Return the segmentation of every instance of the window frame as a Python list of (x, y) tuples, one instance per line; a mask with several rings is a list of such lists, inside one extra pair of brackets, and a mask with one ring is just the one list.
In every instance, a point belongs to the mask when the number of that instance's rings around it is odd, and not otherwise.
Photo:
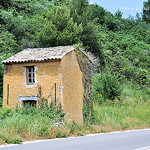
[(27, 66), (26, 69), (27, 73), (26, 71), (26, 75), (27, 85), (34, 85), (35, 83), (35, 67), (33, 66)]

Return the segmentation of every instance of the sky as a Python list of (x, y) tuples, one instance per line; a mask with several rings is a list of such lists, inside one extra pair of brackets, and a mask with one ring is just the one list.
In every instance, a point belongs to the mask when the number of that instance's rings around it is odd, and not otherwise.
[(131, 16), (135, 17), (138, 11), (138, 13), (141, 13), (142, 12), (143, 4), (144, 1), (148, 1), (146, 0), (89, 0), (91, 4), (95, 4), (95, 3), (105, 8), (106, 10), (111, 12), (111, 13), (115, 14), (115, 12), (119, 9), (123, 14), (123, 18), (129, 18), (127, 17)]

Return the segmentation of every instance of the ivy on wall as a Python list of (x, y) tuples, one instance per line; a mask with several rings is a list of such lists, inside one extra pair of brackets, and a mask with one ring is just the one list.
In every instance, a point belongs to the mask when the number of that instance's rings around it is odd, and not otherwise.
[(92, 67), (94, 67), (91, 60), (89, 58), (81, 49), (77, 49), (76, 52), (77, 59), (81, 70), (83, 74), (83, 80), (84, 90), (83, 107), (83, 115), (84, 123), (92, 123), (93, 121), (93, 108), (92, 91), (92, 75), (94, 68)]

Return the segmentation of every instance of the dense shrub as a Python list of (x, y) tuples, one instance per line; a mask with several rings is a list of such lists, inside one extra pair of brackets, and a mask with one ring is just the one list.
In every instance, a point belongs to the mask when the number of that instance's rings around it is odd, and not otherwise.
[(8, 8), (11, 4), (11, 0), (1, 0), (0, 3), (1, 6), (5, 8)]
[(83, 41), (83, 46), (84, 46), (95, 55), (100, 58), (102, 59), (101, 44), (99, 40), (100, 36), (99, 38), (100, 27), (93, 24), (93, 23), (89, 23), (84, 27), (81, 39), (82, 43)]
[(149, 70), (143, 69), (140, 68), (137, 73), (136, 76), (136, 81), (143, 86), (149, 86), (150, 80), (150, 75), (148, 71)]
[(2, 109), (1, 107), (0, 112), (0, 119), (5, 119), (7, 117), (11, 117), (13, 115), (14, 111), (10, 108), (6, 108)]
[(11, 33), (7, 31), (6, 32), (4, 31), (0, 33), (0, 52), (2, 53), (3, 52), (7, 53), (11, 53), (15, 52), (16, 48), (17, 50), (19, 46), (18, 45), (14, 35)]
[(96, 75), (93, 79), (93, 96), (94, 100), (101, 104), (105, 102), (107, 100), (114, 100), (115, 98), (120, 99), (119, 96), (120, 98), (121, 92), (121, 87), (118, 81), (117, 76), (111, 74), (107, 71), (108, 72), (99, 72), (101, 73), (97, 74)]

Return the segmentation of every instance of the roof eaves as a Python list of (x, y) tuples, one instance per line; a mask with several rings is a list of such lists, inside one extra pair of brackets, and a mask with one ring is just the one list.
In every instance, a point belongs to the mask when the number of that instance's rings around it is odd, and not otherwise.
[(36, 58), (34, 58), (30, 60), (29, 61), (26, 57), (24, 60), (17, 60), (17, 59), (16, 55), (18, 55), (18, 54), (23, 52), (24, 51), (24, 52), (29, 50), (31, 49), (27, 49), (23, 50), (23, 51), (16, 54), (15, 55), (10, 57), (10, 58), (7, 59), (2, 61), (3, 64), (8, 64), (17, 63), (21, 63), (36, 62), (40, 62), (52, 60), (57, 60), (61, 59), (67, 54), (72, 51), (76, 49), (78, 47), (72, 46), (72, 48), (71, 49), (67, 49), (69, 50), (65, 52), (62, 51), (60, 55), (52, 56), (47, 58), (45, 57), (37, 59), (39, 58), (34, 59)]

